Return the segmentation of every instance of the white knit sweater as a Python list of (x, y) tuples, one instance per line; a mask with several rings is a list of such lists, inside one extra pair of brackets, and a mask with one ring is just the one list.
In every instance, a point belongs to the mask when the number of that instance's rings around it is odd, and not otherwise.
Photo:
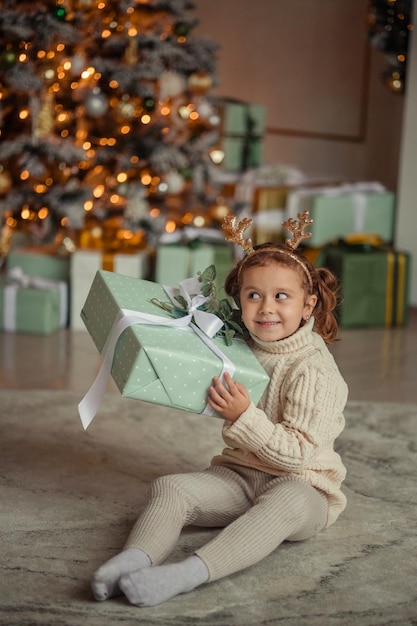
[(270, 382), (257, 408), (252, 403), (236, 422), (224, 421), (223, 438), (227, 446), (220, 455), (211, 460), (213, 465), (227, 465), (231, 463), (251, 467), (275, 476), (302, 478), (327, 494), (329, 505), (327, 526), (333, 523), (346, 506), (346, 498), (340, 487), (347, 473), (338, 453), (334, 452), (334, 442), (344, 428), (343, 412), (347, 399), (348, 390), (333, 358), (321, 337), (313, 331), (314, 319), (310, 321), (288, 338), (275, 342), (263, 342), (253, 337), (249, 344), (254, 353), (270, 377)]

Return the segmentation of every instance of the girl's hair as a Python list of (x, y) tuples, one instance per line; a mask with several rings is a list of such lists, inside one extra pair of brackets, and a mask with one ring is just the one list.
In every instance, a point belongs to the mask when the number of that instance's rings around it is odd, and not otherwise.
[(274, 262), (295, 270), (301, 278), (306, 297), (312, 293), (317, 296), (317, 302), (314, 308), (315, 329), (322, 337), (325, 342), (329, 344), (337, 340), (338, 324), (333, 312), (338, 303), (339, 287), (338, 281), (331, 271), (326, 268), (317, 268), (304, 256), (300, 250), (291, 250), (291, 254), (298, 257), (310, 274), (312, 281), (312, 290), (307, 276), (301, 264), (289, 254), (289, 249), (284, 245), (279, 245), (271, 243), (266, 243), (254, 247), (255, 253), (250, 254), (241, 259), (229, 273), (225, 281), (225, 291), (240, 306), (239, 297), (242, 275), (246, 268), (261, 266), (266, 266)]

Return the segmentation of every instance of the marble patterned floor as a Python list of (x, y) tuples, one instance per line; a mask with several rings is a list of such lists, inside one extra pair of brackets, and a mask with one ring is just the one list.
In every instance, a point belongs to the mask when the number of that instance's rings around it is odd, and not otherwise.
[[(122, 597), (99, 604), (93, 600), (89, 586), (90, 576), (97, 566), (120, 550), (133, 521), (143, 505), (149, 481), (161, 474), (202, 468), (221, 444), (219, 421), (214, 418), (186, 414), (123, 398), (116, 393), (108, 393), (98, 416), (87, 431), (83, 431), (77, 414), (78, 390), (0, 390), (1, 419), (0, 424), (0, 624), (7, 626), (155, 626), (411, 626), (417, 624), (417, 495), (416, 484), (417, 450), (417, 404), (350, 401), (346, 411), (347, 427), (337, 443), (349, 473), (344, 487), (349, 507), (335, 525), (308, 542), (285, 544), (258, 565), (152, 608), (141, 609), (130, 606)], [(217, 531), (188, 528), (184, 531), (173, 560), (189, 554)]]

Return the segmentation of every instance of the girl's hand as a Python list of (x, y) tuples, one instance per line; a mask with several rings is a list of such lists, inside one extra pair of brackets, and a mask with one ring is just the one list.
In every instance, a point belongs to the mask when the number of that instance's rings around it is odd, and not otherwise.
[(233, 422), (237, 420), (240, 416), (250, 405), (250, 397), (245, 387), (239, 383), (235, 382), (229, 374), (225, 373), (224, 379), (227, 387), (223, 384), (218, 377), (213, 377), (213, 385), (209, 387), (208, 396), (208, 402), (211, 407), (223, 417)]

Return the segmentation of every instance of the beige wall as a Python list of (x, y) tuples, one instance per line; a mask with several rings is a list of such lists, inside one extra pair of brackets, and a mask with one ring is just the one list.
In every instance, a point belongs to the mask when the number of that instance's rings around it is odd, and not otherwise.
[[(219, 84), (215, 90), (219, 95), (265, 103), (268, 112), (267, 131), (262, 159), (267, 163), (282, 163), (294, 165), (308, 175), (379, 181), (398, 194), (396, 246), (413, 254), (412, 304), (417, 306), (417, 211), (414, 207), (417, 196), (417, 107), (411, 104), (417, 102), (417, 42), (412, 42), (414, 62), (410, 68), (407, 93), (403, 96), (390, 93), (381, 82), (380, 75), (386, 67), (384, 55), (368, 46), (366, 40), (366, 20), (368, 0), (256, 0), (194, 0), (196, 17), (200, 20), (198, 32), (209, 36), (220, 44), (218, 59)], [(365, 90), (361, 89), (361, 80), (365, 76)], [(364, 70), (368, 51), (368, 68)]]
[[(367, 45), (366, 20), (368, 0), (290, 0), (195, 0), (195, 14), (200, 21), (198, 32), (209, 36), (219, 43), (218, 66), (219, 84), (216, 90), (217, 94), (267, 104), (267, 127), (282, 129), (282, 134), (267, 132), (263, 155), (265, 162), (293, 164), (309, 175), (378, 180), (396, 190), (403, 105), (403, 97), (388, 92), (379, 79), (385, 64), (384, 56)], [(368, 71), (365, 67), (367, 53), (370, 57)], [(365, 72), (365, 85), (361, 87)]]

